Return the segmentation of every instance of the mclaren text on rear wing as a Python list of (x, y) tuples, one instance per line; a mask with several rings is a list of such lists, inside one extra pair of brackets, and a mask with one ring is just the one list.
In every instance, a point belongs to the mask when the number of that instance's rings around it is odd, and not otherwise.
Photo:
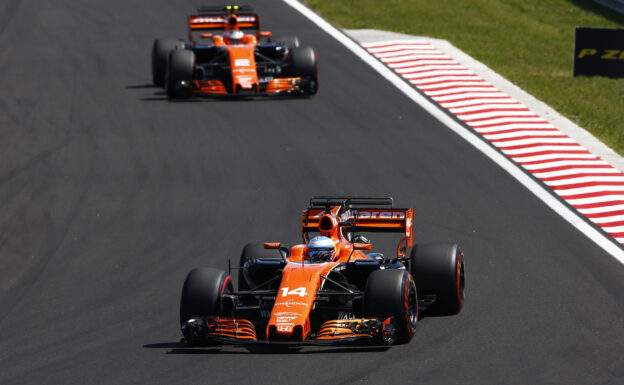
[[(228, 15), (224, 13), (225, 14), (204, 14), (192, 15), (188, 17), (189, 29), (190, 31), (201, 30), (221, 30), (226, 27), (228, 20)], [(260, 30), (260, 19), (259, 15), (250, 13), (240, 13), (235, 15), (237, 15), (238, 27), (242, 29), (253, 29)]]
[(399, 247), (399, 254), (404, 255), (405, 249), (412, 246), (413, 234), (413, 209), (397, 208), (352, 208), (342, 211), (335, 207), (328, 213), (327, 209), (317, 208), (309, 208), (303, 211), (302, 226), (303, 233), (317, 231), (324, 226), (321, 223), (323, 216), (332, 215), (338, 223), (339, 227), (350, 232), (391, 232), (402, 233), (402, 238)]

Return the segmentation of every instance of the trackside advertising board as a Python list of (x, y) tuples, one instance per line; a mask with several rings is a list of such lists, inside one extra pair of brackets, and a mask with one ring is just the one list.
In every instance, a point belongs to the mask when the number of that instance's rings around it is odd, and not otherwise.
[(589, 76), (596, 75), (618, 78), (624, 77), (624, 29), (598, 28), (593, 28), (577, 27), (575, 30), (575, 45), (574, 76), (581, 75), (585, 75)]

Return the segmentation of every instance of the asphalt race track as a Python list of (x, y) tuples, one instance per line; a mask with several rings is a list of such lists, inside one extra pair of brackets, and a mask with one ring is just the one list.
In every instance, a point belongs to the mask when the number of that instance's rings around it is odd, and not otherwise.
[[(150, 1), (6, 0), (0, 7), (0, 384), (354, 384), (358, 383), (489, 384), (621, 384), (624, 380), (624, 267), (561, 219), (488, 159), (423, 111), (343, 47), (289, 7), (277, 1), (255, 1), (265, 27), (277, 36), (294, 35), (315, 48), (320, 59), (320, 91), (311, 99), (168, 102), (162, 90), (150, 86), (149, 55), (154, 37), (185, 37), (185, 17), (199, 4), (191, 1)], [(386, 349), (343, 349), (307, 348), (292, 352), (247, 350), (243, 348), (191, 349), (179, 344), (178, 311), (180, 290), (187, 271), (196, 266), (227, 267), (227, 258), (237, 261), (242, 245), (251, 241), (298, 242), (301, 211), (314, 194), (393, 195), (398, 206), (415, 206), (415, 238), (419, 241), (459, 241), (466, 253), (468, 298), (460, 316), (423, 318), (411, 343)], [(384, 242), (389, 255), (396, 244)]]

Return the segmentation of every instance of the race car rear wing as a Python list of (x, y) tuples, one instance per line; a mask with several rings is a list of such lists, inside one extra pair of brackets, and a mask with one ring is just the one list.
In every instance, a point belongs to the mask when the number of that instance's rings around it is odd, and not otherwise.
[(399, 256), (405, 256), (406, 248), (412, 247), (413, 239), (413, 208), (393, 208), (393, 201), (391, 197), (315, 197), (310, 200), (310, 207), (303, 211), (302, 226), (302, 232), (305, 241), (307, 232), (322, 231), (330, 225), (329, 221), (322, 223), (323, 219), (328, 214), (336, 219), (335, 225), (349, 232), (392, 232), (403, 233), (397, 252)]
[(205, 6), (198, 9), (197, 14), (188, 16), (189, 35), (194, 31), (224, 30), (231, 14), (236, 14), (238, 22), (239, 29), (249, 30), (251, 29), (260, 31), (260, 16), (252, 11), (254, 10), (249, 6)]

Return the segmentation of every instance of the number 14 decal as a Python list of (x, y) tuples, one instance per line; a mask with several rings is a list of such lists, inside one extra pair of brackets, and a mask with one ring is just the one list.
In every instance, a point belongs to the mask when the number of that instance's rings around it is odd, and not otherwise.
[(280, 289), (283, 293), (282, 292), (282, 297), (285, 297), (289, 295), (298, 295), (302, 297), (307, 296), (306, 287), (299, 287), (290, 291), (288, 287), (284, 287)]

